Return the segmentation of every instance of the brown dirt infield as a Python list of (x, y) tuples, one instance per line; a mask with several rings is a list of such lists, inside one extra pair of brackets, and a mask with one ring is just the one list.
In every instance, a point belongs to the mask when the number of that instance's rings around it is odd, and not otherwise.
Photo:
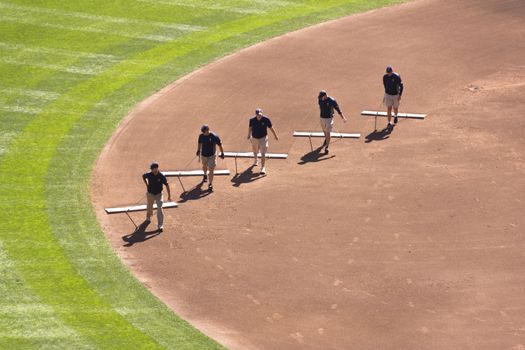
[[(244, 50), (181, 79), (138, 106), (122, 124), (101, 155), (93, 175), (92, 196), (97, 215), (112, 244), (129, 268), (165, 303), (204, 332), (232, 349), (525, 349), (525, 161), (525, 113), (525, 3), (520, 0), (448, 1), (422, 0), (354, 16), (288, 34)], [(241, 176), (217, 177), (214, 193), (207, 195), (198, 188), (199, 178), (182, 179), (191, 193), (178, 198), (182, 191), (176, 179), (170, 179), (174, 199), (180, 201), (180, 208), (166, 210), (165, 233), (127, 246), (121, 238), (134, 230), (126, 215), (104, 215), (103, 207), (136, 203), (144, 193), (141, 175), (153, 159), (159, 161), (163, 170), (181, 169), (193, 158), (200, 125), (206, 122), (221, 136), (228, 151), (248, 151), (247, 120), (260, 105), (273, 121), (282, 140), (269, 139), (271, 152), (289, 152), (289, 159), (268, 161), (268, 176), (262, 178), (249, 173), (250, 160), (239, 161)], [(402, 120), (391, 134), (373, 133), (373, 119), (359, 116), (361, 109), (378, 109), (382, 94), (381, 78), (386, 64), (392, 64), (406, 82), (401, 112), (429, 113), (426, 121)], [(337, 130), (362, 133), (361, 140), (343, 140), (333, 143), (329, 157), (311, 153), (308, 139), (292, 139), (293, 130), (318, 130), (317, 90), (325, 89), (338, 100), (349, 121), (346, 125), (336, 118)], [(218, 163), (235, 172), (232, 158)], [(134, 213), (134, 219), (141, 222), (145, 213)], [(187, 167), (198, 169), (196, 160)]]

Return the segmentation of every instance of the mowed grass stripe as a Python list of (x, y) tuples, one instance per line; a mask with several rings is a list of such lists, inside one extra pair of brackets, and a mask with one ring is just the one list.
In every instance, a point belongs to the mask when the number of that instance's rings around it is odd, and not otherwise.
[(131, 19), (123, 17), (118, 17), (95, 15), (88, 13), (44, 8), (36, 6), (17, 5), (12, 3), (0, 2), (0, 21), (7, 23), (30, 25), (45, 28), (57, 29), (67, 31), (76, 31), (109, 35), (162, 42), (170, 41), (186, 33), (205, 29), (206, 27), (183, 23), (169, 23)]
[(124, 24), (128, 25), (149, 27), (156, 28), (166, 28), (187, 31), (196, 31), (205, 29), (204, 27), (187, 24), (177, 23), (169, 23), (154, 21), (140, 20), (123, 17), (115, 17), (104, 15), (96, 15), (84, 12), (70, 11), (34, 6), (19, 5), (7, 2), (0, 2), (0, 8), (6, 9), (17, 10), (14, 12), (24, 14), (27, 12), (37, 15), (42, 14), (50, 15), (54, 17), (68, 17), (76, 19), (86, 19), (92, 22), (102, 22), (113, 25)]
[(0, 292), (2, 296), (0, 300), (0, 349), (22, 349), (35, 348), (42, 349), (53, 348), (53, 344), (62, 344), (64, 348), (75, 349), (95, 349), (95, 346), (82, 337), (64, 323), (55, 313), (53, 309), (40, 300), (27, 289), (17, 271), (0, 244), (0, 275), (2, 279), (0, 286)]
[(151, 4), (159, 4), (171, 6), (176, 6), (182, 8), (197, 9), (207, 11), (213, 11), (230, 12), (242, 14), (262, 14), (267, 12), (261, 9), (248, 8), (236, 7), (214, 3), (209, 2), (203, 3), (190, 2), (183, 0), (136, 0), (138, 1)]
[(22, 24), (31, 25), (39, 27), (57, 29), (67, 31), (75, 31), (107, 35), (120, 36), (130, 38), (148, 40), (162, 42), (168, 42), (181, 35), (180, 33), (172, 34), (138, 34), (133, 31), (118, 29), (114, 29), (109, 25), (105, 28), (98, 28), (90, 27), (89, 24), (83, 25), (54, 23), (44, 22), (39, 18), (23, 16), (16, 16), (0, 15), (0, 22), (8, 22), (16, 24)]
[(56, 100), (61, 94), (51, 91), (46, 91), (30, 89), (18, 88), (14, 88), (0, 87), (0, 94), (10, 96), (8, 95), (22, 96), (31, 98), (39, 100), (49, 101)]
[(26, 52), (46, 55), (61, 56), (80, 58), (80, 57), (94, 59), (102, 61), (117, 62), (123, 60), (117, 56), (106, 54), (94, 53), (71, 50), (67, 50), (47, 47), (37, 46), (31, 46), (18, 43), (16, 44), (8, 43), (4, 42), (0, 42), (0, 48), (19, 52)]
[(28, 66), (51, 70), (60, 71), (74, 74), (89, 75), (95, 75), (103, 71), (103, 67), (90, 68), (78, 67), (70, 65), (63, 65), (55, 64), (43, 63), (29, 59), (30, 60), (13, 57), (4, 57), (0, 57), (1, 63), (19, 66)]
[[(50, 31), (35, 30), (37, 27), (0, 23), (0, 31), (3, 35), (0, 47), (0, 57), (21, 57), (26, 60), (32, 59), (35, 63), (60, 63), (63, 67), (74, 64), (82, 67), (83, 64), (107, 67), (121, 60), (128, 55), (133, 54), (150, 46), (141, 41), (139, 47), (136, 42), (124, 37), (110, 35), (90, 38), (86, 33), (54, 30)], [(26, 89), (53, 90), (60, 94), (70, 89), (90, 76), (64, 72), (56, 69), (47, 69), (35, 66), (23, 65), (0, 64), (0, 73), (3, 89)], [(9, 144), (16, 136), (32, 119), (36, 112), (41, 112), (46, 105), (53, 99), (39, 101), (30, 96), (25, 97), (10, 93), (0, 96), (0, 122), (3, 126), (0, 130), (0, 161), (6, 151)], [(74, 101), (78, 105), (87, 103), (81, 98)], [(135, 61), (134, 64), (148, 65), (143, 61)], [(106, 53), (111, 50), (111, 54)]]
[[(176, 318), (131, 278), (114, 257), (97, 225), (90, 207), (87, 186), (92, 162), (110, 131), (105, 130), (91, 138), (90, 132), (97, 129), (97, 121), (104, 120), (104, 108), (99, 111), (91, 109), (96, 103), (111, 100), (119, 107), (106, 125), (114, 125), (125, 113), (125, 109), (156, 88), (161, 87), (160, 83), (175, 76), (155, 79), (150, 75), (166, 67), (165, 72), (186, 72), (194, 68), (201, 60), (192, 61), (191, 57), (197, 57), (209, 48), (213, 48), (213, 57), (219, 57), (231, 50), (306, 22), (312, 23), (319, 19), (313, 14), (320, 9), (310, 4), (290, 11), (271, 14), (265, 21), (260, 18), (247, 18), (220, 25), (205, 33), (194, 33), (130, 58), (148, 61), (150, 66), (141, 66), (126, 61), (119, 63), (92, 79), (85, 80), (68, 92), (64, 93), (28, 124), (23, 133), (16, 138), (0, 166), (0, 209), (8, 224), (2, 228), (2, 239), (9, 254), (26, 285), (72, 329), (100, 348), (156, 348), (160, 343), (167, 347), (175, 347), (168, 339), (178, 339), (181, 333), (184, 341), (181, 348), (214, 348), (219, 346), (187, 327), (175, 323)], [(160, 335), (158, 329), (147, 324), (155, 319), (154, 313), (168, 323), (164, 328), (168, 334)], [(117, 266), (116, 273), (101, 268), (94, 272), (89, 270), (97, 263), (109, 261), (108, 267)], [(93, 255), (88, 249), (86, 255), (76, 251), (89, 247), (102, 250), (93, 263), (89, 264)], [(118, 304), (119, 295), (116, 290), (121, 291), (129, 305)], [(140, 79), (151, 78), (142, 89)], [(113, 290), (112, 285), (119, 286), (119, 279), (125, 287)], [(177, 67), (172, 62), (185, 62), (185, 67)], [(7, 219), (18, 216), (25, 220), (19, 221)], [(345, 2), (329, 2), (332, 7)], [(12, 177), (12, 169), (17, 169), (16, 177)], [(131, 94), (132, 100), (122, 104)], [(75, 104), (74, 100), (83, 100), (82, 104)], [(173, 325), (179, 333), (169, 330)], [(133, 93), (122, 95), (121, 90)], [(56, 113), (57, 110), (71, 113)], [(221, 49), (222, 42), (228, 44)], [(240, 39), (236, 47), (235, 39)], [(15, 231), (16, 235), (6, 234)]]

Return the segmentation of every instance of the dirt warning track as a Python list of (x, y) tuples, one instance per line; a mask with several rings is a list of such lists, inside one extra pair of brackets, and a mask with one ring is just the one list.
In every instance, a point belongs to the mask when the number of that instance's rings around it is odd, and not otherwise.
[[(525, 349), (525, 236), (525, 138), (525, 59), (525, 3), (519, 0), (453, 1), (422, 0), (350, 17), (288, 34), (242, 51), (198, 71), (168, 87), (139, 105), (119, 128), (100, 157), (93, 175), (92, 195), (97, 214), (113, 246), (127, 265), (152, 291), (183, 317), (231, 349)], [(234, 159), (219, 160), (219, 168), (229, 167), (233, 176), (216, 178), (214, 193), (208, 194), (198, 187), (199, 178), (182, 179), (190, 193), (183, 194), (177, 180), (170, 180), (179, 208), (166, 210), (165, 232), (145, 241), (126, 243), (121, 238), (135, 230), (125, 215), (106, 216), (103, 207), (136, 203), (144, 193), (141, 175), (153, 159), (159, 161), (162, 170), (189, 170), (199, 168), (194, 156), (200, 125), (207, 122), (221, 136), (227, 151), (249, 151), (247, 124), (256, 107), (262, 107), (272, 120), (282, 140), (270, 140), (270, 152), (289, 153), (287, 160), (269, 160), (265, 178), (249, 171), (251, 160), (238, 160), (240, 175), (234, 177)], [(401, 120), (392, 133), (373, 132), (374, 119), (360, 116), (361, 110), (377, 110), (382, 97), (382, 74), (389, 63), (401, 74), (406, 87), (400, 111), (429, 114), (425, 120)], [(293, 131), (319, 131), (316, 95), (321, 88), (336, 98), (349, 120), (345, 125), (336, 117), (336, 132), (361, 133), (361, 139), (336, 140), (328, 157), (311, 151), (308, 138), (292, 138)], [(131, 215), (140, 222), (143, 212)], [(379, 118), (381, 129), (387, 120)], [(322, 139), (313, 139), (319, 147)]]

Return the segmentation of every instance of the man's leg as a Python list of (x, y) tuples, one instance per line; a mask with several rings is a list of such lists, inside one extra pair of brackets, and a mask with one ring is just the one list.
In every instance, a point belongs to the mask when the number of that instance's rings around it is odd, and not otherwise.
[(268, 147), (268, 137), (266, 137), (258, 140), (259, 147), (261, 154), (261, 172), (264, 173), (266, 172), (265, 166), (267, 149)]
[(212, 188), (213, 186), (214, 172), (215, 166), (211, 167), (209, 167), (209, 188)]
[(392, 106), (390, 105), (388, 106), (387, 107), (387, 117), (388, 123), (390, 126), (391, 122), (391, 118)]
[(394, 111), (394, 124), (397, 124), (398, 120), (399, 101), (399, 98), (400, 97), (396, 96), (393, 107)]
[(258, 158), (259, 148), (259, 144), (258, 140), (252, 137), (251, 139), (253, 154), (254, 152), (254, 161), (253, 165), (256, 166), (258, 165)]
[(326, 140), (325, 153), (328, 153), (329, 151), (329, 147), (331, 140), (331, 134), (333, 123), (333, 118), (329, 118), (331, 119), (327, 119), (326, 130), (325, 134)]
[(163, 210), (162, 205), (163, 207), (163, 202), (162, 193), (155, 195), (155, 201), (157, 205), (157, 215), (158, 229), (161, 230), (163, 229), (163, 223), (164, 217)]
[(207, 166), (209, 170), (209, 183), (208, 188), (213, 191), (214, 168), (215, 170), (216, 164), (215, 159), (217, 158), (214, 156), (212, 156), (208, 158), (208, 162)]
[(153, 214), (153, 210), (154, 196), (150, 193), (149, 192), (146, 194), (147, 202), (147, 210), (146, 221), (150, 221)]
[(261, 151), (261, 169), (265, 169), (266, 153), (262, 153)]
[(330, 132), (327, 120), (329, 120), (326, 118), (321, 118), (320, 121), (321, 126), (324, 134), (325, 138), (323, 145), (322, 144), (321, 148), (324, 147), (328, 148), (330, 141)]
[(202, 167), (204, 175), (203, 176), (203, 182), (206, 182), (208, 179), (207, 173), (208, 169), (207, 161), (207, 157), (201, 157), (202, 161)]

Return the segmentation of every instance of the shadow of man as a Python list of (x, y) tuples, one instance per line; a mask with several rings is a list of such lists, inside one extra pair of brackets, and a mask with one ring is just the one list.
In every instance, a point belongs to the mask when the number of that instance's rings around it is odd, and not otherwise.
[(231, 180), (231, 183), (232, 181), (234, 187), (238, 187), (244, 184), (250, 183), (258, 180), (265, 177), (267, 175), (259, 173), (254, 173), (253, 171), (254, 165), (250, 166), (246, 170), (241, 173), (236, 174)]
[(127, 243), (123, 245), (126, 247), (129, 247), (136, 243), (138, 243), (146, 241), (157, 236), (161, 233), (160, 230), (146, 231), (146, 227), (151, 223), (144, 220), (133, 233), (123, 236), (122, 235), (122, 240)]
[(366, 136), (366, 140), (365, 143), (369, 143), (375, 141), (380, 141), (388, 139), (394, 128), (392, 127), (388, 127), (388, 126), (381, 130), (374, 130), (373, 132)]
[(179, 199), (180, 197), (180, 199), (179, 203), (183, 203), (189, 200), (197, 200), (205, 197), (212, 193), (211, 192), (207, 190), (203, 190), (203, 182), (201, 182), (189, 191), (181, 193)]
[(312, 151), (305, 154), (300, 158), (300, 162), (298, 162), (299, 165), (303, 165), (308, 163), (324, 161), (335, 157), (335, 155), (328, 156), (328, 155), (320, 150), (324, 147), (322, 146), (318, 148), (317, 148)]

